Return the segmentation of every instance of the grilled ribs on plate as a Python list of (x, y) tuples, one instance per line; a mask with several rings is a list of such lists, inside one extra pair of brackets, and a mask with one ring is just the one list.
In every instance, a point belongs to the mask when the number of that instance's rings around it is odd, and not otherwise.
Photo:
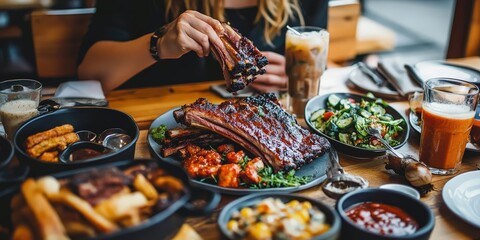
[(323, 137), (312, 133), (298, 125), (294, 117), (281, 108), (274, 94), (265, 94), (260, 96), (250, 97), (239, 100), (229, 100), (217, 105), (209, 102), (203, 98), (198, 99), (195, 103), (185, 105), (180, 109), (174, 112), (174, 116), (176, 121), (191, 127), (195, 127), (210, 130), (235, 142), (254, 155), (260, 157), (276, 171), (297, 169), (317, 158), (330, 148), (329, 142)]

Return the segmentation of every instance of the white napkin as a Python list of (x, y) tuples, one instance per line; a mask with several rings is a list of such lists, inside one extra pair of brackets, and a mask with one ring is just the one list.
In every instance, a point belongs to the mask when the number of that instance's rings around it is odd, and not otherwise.
[(71, 81), (65, 82), (60, 84), (57, 89), (54, 96), (56, 98), (86, 98), (101, 99), (105, 99), (105, 98), (100, 82), (95, 80), (87, 80), (85, 81)]

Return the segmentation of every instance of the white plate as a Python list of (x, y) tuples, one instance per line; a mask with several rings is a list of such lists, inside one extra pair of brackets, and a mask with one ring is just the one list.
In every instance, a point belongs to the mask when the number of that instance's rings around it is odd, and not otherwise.
[(479, 228), (480, 228), (480, 171), (473, 171), (461, 174), (453, 178), (446, 183), (442, 191), (442, 196), (444, 201), (448, 208), (458, 216), (466, 221)]

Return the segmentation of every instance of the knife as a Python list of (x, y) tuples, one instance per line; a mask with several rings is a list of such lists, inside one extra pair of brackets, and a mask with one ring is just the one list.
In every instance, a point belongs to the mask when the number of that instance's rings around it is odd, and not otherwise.
[(383, 86), (386, 82), (382, 79), (371, 69), (364, 63), (362, 62), (358, 62), (357, 65), (361, 72), (368, 76), (374, 83), (375, 85), (379, 86)]

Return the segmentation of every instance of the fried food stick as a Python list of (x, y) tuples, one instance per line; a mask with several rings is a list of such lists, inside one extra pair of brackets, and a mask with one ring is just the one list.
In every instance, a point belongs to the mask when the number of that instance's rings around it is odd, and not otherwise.
[(17, 226), (16, 225), (12, 238), (12, 240), (34, 240), (34, 234), (32, 230), (29, 226), (22, 224)]
[(38, 227), (39, 233), (42, 239), (46, 239), (59, 240), (69, 239), (67, 235), (66, 236), (66, 231), (58, 215), (45, 197), (39, 189), (38, 189), (36, 181), (30, 178), (23, 183), (21, 187), (21, 191), (30, 209), (32, 210), (36, 225)]
[(68, 124), (63, 124), (65, 125), (58, 126), (49, 130), (41, 132), (38, 133), (28, 137), (26, 140), (26, 149), (31, 148), (39, 143), (48, 139), (74, 132), (74, 129), (72, 125)]
[(52, 201), (62, 203), (74, 209), (84, 216), (87, 220), (93, 224), (96, 228), (105, 233), (112, 232), (118, 228), (114, 223), (105, 218), (94, 210), (90, 204), (81, 198), (68, 191), (62, 190), (58, 193), (54, 194), (51, 194), (47, 197)]
[(39, 158), (40, 160), (50, 162), (58, 162), (59, 160), (58, 156), (59, 152), (57, 151), (49, 151), (42, 153)]
[(45, 152), (52, 149), (57, 148), (61, 149), (66, 147), (67, 145), (75, 142), (79, 140), (78, 135), (75, 133), (71, 132), (64, 135), (59, 136), (48, 139), (41, 142), (31, 148), (27, 148), (27, 153), (32, 157), (36, 158), (43, 154)]

